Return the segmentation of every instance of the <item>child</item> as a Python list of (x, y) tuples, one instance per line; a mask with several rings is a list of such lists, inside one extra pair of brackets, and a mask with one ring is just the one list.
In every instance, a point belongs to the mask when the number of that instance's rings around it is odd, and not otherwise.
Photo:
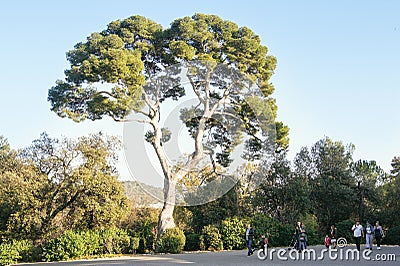
[(261, 238), (259, 242), (259, 248), (262, 249), (266, 248), (268, 244), (268, 240), (269, 239), (265, 238), (265, 235), (261, 235)]
[(324, 244), (326, 248), (329, 248), (331, 243), (331, 240), (328, 235), (326, 235), (324, 240)]

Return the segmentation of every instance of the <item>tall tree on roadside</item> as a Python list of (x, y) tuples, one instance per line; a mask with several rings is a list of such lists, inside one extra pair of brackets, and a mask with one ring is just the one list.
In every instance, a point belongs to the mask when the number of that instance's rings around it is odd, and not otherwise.
[(342, 220), (349, 219), (351, 214), (356, 206), (354, 186), (355, 181), (351, 174), (352, 153), (355, 148), (351, 145), (346, 147), (340, 142), (336, 142), (326, 137), (314, 144), (309, 152), (305, 147), (296, 155), (295, 162), (296, 171), (301, 175), (307, 175), (311, 189), (311, 199), (313, 211), (317, 218), (321, 232), (326, 230), (332, 224)]
[(269, 169), (265, 169), (265, 180), (256, 190), (252, 198), (255, 209), (262, 213), (266, 213), (284, 223), (293, 224), (295, 223), (300, 215), (307, 213), (310, 209), (310, 190), (307, 177), (305, 176), (298, 175), (291, 170), (290, 163), (286, 157), (286, 152), (282, 152), (277, 154), (274, 161)]
[[(95, 120), (108, 116), (117, 121), (124, 121), (132, 111), (145, 117), (138, 122), (148, 123), (152, 129), (145, 136), (156, 152), (164, 177), (164, 205), (159, 218), (158, 237), (167, 229), (175, 226), (173, 215), (175, 203), (175, 185), (194, 167), (198, 164), (204, 154), (210, 153), (213, 161), (223, 166), (229, 165), (231, 147), (238, 144), (240, 137), (236, 134), (226, 134), (218, 123), (213, 123), (216, 115), (223, 113), (226, 106), (235, 111), (246, 125), (245, 131), (253, 135), (253, 144), (256, 143), (257, 127), (253, 112), (248, 107), (241, 96), (241, 84), (236, 83), (237, 78), (215, 71), (211, 74), (213, 66), (222, 63), (238, 73), (256, 84), (262, 93), (256, 96), (265, 100), (259, 104), (269, 106), (275, 119), (276, 108), (275, 101), (269, 97), (274, 89), (269, 80), (276, 66), (276, 59), (268, 54), (267, 48), (261, 44), (260, 37), (246, 27), (242, 27), (213, 15), (196, 14), (191, 17), (186, 17), (173, 21), (170, 28), (163, 30), (159, 24), (140, 16), (133, 16), (126, 19), (111, 22), (105, 30), (99, 33), (92, 33), (85, 42), (77, 44), (66, 56), (72, 67), (65, 71), (66, 79), (58, 82), (50, 89), (48, 99), (52, 104), (51, 110), (63, 117), (68, 117), (78, 122), (88, 119)], [(187, 77), (190, 81), (191, 89), (198, 99), (199, 105), (182, 113), (183, 120), (195, 142), (193, 152), (181, 168), (177, 168), (170, 164), (162, 147), (170, 133), (160, 125), (161, 105), (170, 100), (180, 100), (186, 93), (187, 88), (178, 83), (179, 75), (167, 77), (161, 87), (157, 85), (157, 79), (165, 68), (175, 64), (189, 62), (195, 60), (201, 60), (206, 63), (198, 67), (198, 71), (188, 73)], [(287, 127), (279, 123), (278, 127), (280, 132), (278, 142), (284, 145), (287, 140)], [(206, 139), (212, 139), (210, 148), (204, 147), (202, 142)], [(100, 83), (112, 84), (112, 89), (104, 90)], [(145, 83), (152, 80), (156, 82)]]
[(386, 183), (382, 186), (378, 192), (382, 194), (382, 210), (380, 220), (384, 225), (391, 227), (400, 225), (400, 219), (399, 215), (400, 205), (399, 197), (400, 193), (400, 157), (394, 157), (391, 164), (392, 168), (389, 178)]
[(379, 209), (379, 202), (378, 187), (384, 183), (385, 179), (385, 174), (383, 170), (377, 165), (375, 161), (370, 161), (360, 160), (352, 164), (352, 170), (356, 183), (355, 191), (357, 192), (358, 212), (358, 218), (360, 221), (364, 221), (366, 217), (373, 218), (378, 218), (374, 217), (374, 213), (378, 213)]

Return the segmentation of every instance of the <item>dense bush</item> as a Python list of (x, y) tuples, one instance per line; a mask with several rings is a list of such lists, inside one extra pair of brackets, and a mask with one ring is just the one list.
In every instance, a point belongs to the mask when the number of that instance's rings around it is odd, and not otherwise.
[(130, 246), (130, 237), (126, 231), (122, 229), (107, 229), (103, 230), (99, 231), (101, 241), (100, 244), (101, 248), (100, 249), (101, 254), (125, 254), (129, 252)]
[(195, 251), (200, 250), (200, 235), (198, 234), (192, 233), (188, 233), (190, 234), (186, 234), (186, 240), (184, 250), (189, 251)]
[(353, 233), (351, 229), (355, 222), (351, 220), (343, 220), (345, 221), (338, 222), (336, 225), (338, 238), (342, 237), (346, 239), (348, 244), (353, 243), (354, 243)]
[(35, 246), (31, 240), (20, 240), (16, 241), (16, 240), (12, 242), (14, 247), (16, 248), (19, 253), (20, 257), (21, 257), (19, 261), (24, 262), (33, 262), (38, 260), (41, 252), (41, 248), (39, 246)]
[(280, 232), (281, 227), (282, 227), (280, 222), (276, 219), (263, 214), (256, 214), (252, 219), (252, 227), (253, 227), (255, 231), (254, 242), (257, 243), (261, 235), (265, 235), (268, 238), (270, 247), (271, 246), (279, 246)]
[(138, 237), (131, 237), (130, 240), (130, 251), (135, 254), (139, 246), (140, 240), (140, 238)]
[(21, 257), (17, 249), (16, 250), (12, 243), (2, 243), (0, 246), (0, 264), (1, 266), (5, 265), (9, 265), (17, 262)]
[(229, 218), (222, 221), (221, 228), (222, 239), (223, 243), (223, 247), (228, 250), (236, 249), (242, 249), (245, 247), (245, 243), (244, 239), (245, 231), (246, 221), (235, 217), (233, 218)]
[(185, 237), (184, 233), (181, 229), (177, 228), (172, 228), (170, 229), (166, 229), (164, 233), (161, 236), (157, 243), (157, 248), (159, 252), (166, 253), (178, 253), (182, 252), (185, 245)]
[(219, 230), (217, 226), (211, 225), (207, 225), (209, 226), (204, 226), (202, 231), (202, 235), (200, 238), (200, 248), (203, 250), (212, 250), (210, 251), (222, 250), (223, 248), (222, 235), (221, 235)]
[(47, 242), (43, 248), (43, 257), (45, 261), (53, 261), (68, 260), (68, 259), (81, 257), (88, 254), (87, 249), (87, 239), (83, 236), (81, 232), (77, 232), (70, 230), (65, 232), (62, 236), (51, 240)]
[(294, 230), (295, 230), (293, 225), (285, 224), (284, 225), (280, 225), (279, 233), (273, 240), (272, 244), (275, 246), (280, 247), (284, 247), (289, 246), (293, 237)]
[(400, 245), (400, 225), (390, 228), (386, 233), (385, 231), (385, 236), (382, 240), (383, 245), (384, 244), (391, 245)]
[(88, 231), (75, 231), (71, 230), (64, 232), (64, 234), (57, 238), (52, 239), (45, 244), (43, 248), (43, 258), (47, 261), (54, 261), (65, 260), (87, 256), (109, 254), (121, 254), (128, 253), (131, 249), (131, 238), (125, 230), (121, 229), (102, 229), (104, 230)]
[(40, 248), (34, 246), (30, 240), (15, 240), (8, 243), (2, 243), (0, 246), (0, 265), (7, 265), (18, 262), (31, 262), (37, 260), (40, 252)]

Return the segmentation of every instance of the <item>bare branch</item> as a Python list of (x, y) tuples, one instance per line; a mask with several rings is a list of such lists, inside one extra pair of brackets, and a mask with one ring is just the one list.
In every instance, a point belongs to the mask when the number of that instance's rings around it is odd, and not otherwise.
[(188, 75), (187, 74), (187, 78), (188, 78), (191, 85), (193, 89), (193, 90), (195, 93), (200, 102), (204, 104), (205, 103), (203, 98), (201, 96), (200, 91), (197, 87), (199, 86), (196, 86), (192, 78)]

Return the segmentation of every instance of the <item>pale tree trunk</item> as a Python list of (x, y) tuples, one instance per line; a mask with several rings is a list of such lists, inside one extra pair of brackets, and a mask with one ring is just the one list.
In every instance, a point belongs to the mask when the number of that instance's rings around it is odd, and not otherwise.
[(160, 236), (164, 233), (166, 229), (174, 228), (175, 226), (174, 218), (173, 217), (173, 213), (175, 205), (176, 183), (172, 178), (165, 178), (164, 181), (164, 190), (163, 188), (164, 196), (164, 204), (161, 212), (159, 215), (157, 239), (158, 240)]
[[(206, 95), (204, 100), (200, 99), (200, 95), (198, 95), (200, 102), (203, 102), (204, 110), (198, 126), (195, 138), (195, 150), (191, 157), (180, 170), (175, 173), (171, 172), (166, 156), (162, 148), (161, 143), (162, 132), (158, 121), (159, 121), (160, 114), (157, 108), (152, 105), (149, 100), (145, 98), (146, 102), (153, 111), (150, 124), (152, 125), (155, 133), (153, 143), (153, 147), (155, 150), (163, 171), (164, 179), (164, 202), (162, 210), (159, 216), (157, 237), (156, 242), (157, 242), (166, 229), (174, 228), (176, 226), (174, 220), (173, 215), (176, 199), (176, 184), (192, 169), (200, 162), (204, 152), (202, 143), (207, 120), (212, 117), (218, 106), (227, 98), (230, 87), (226, 89), (222, 98), (214, 106), (210, 106), (209, 79), (210, 74), (209, 72), (206, 79), (207, 83), (205, 89)], [(160, 102), (157, 102), (157, 107)]]

